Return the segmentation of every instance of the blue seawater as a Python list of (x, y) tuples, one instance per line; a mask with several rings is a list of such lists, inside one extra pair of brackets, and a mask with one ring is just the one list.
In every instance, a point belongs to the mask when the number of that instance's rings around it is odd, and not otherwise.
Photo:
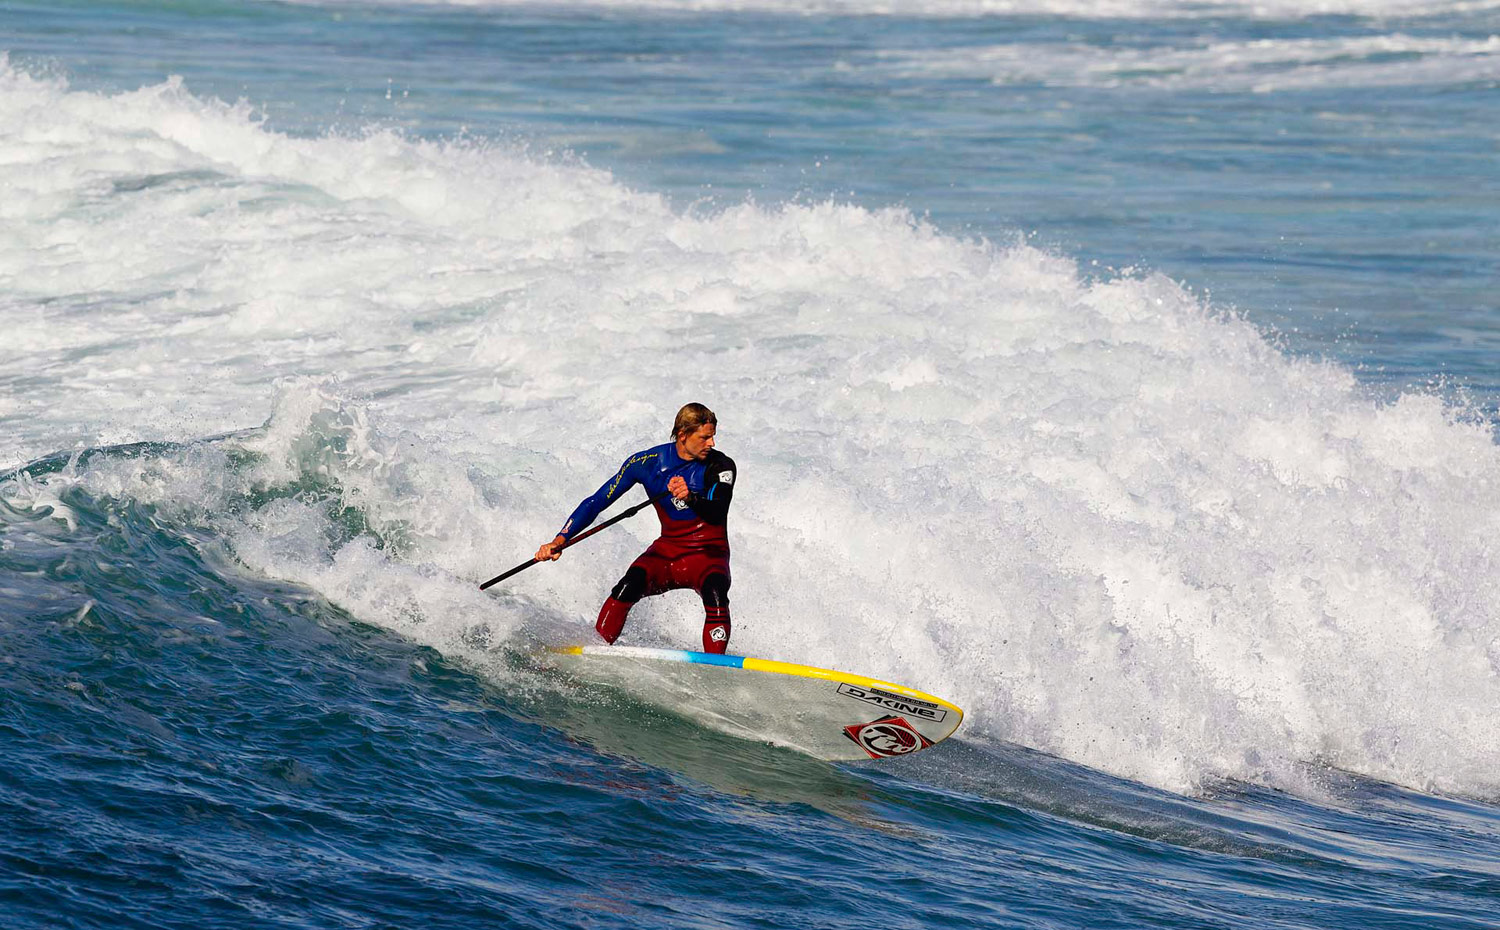
[[(0, 701), (0, 927), (893, 927), (1500, 928), (1500, 379), (1500, 163), (1500, 8), (1491, 2), (1154, 0), (623, 0), (468, 3), (0, 0)], [(708, 402), (741, 472), (732, 519), (735, 651), (897, 680), (953, 699), (969, 712), (956, 737), (908, 759), (837, 766), (720, 733), (624, 695), (536, 667), (537, 648), (586, 640), (600, 598), (654, 532), (644, 514), (485, 594), (476, 583), (524, 559), (627, 453), (657, 442), (685, 400)], [(687, 594), (638, 605), (624, 641), (677, 648), (695, 642), (702, 611)]]

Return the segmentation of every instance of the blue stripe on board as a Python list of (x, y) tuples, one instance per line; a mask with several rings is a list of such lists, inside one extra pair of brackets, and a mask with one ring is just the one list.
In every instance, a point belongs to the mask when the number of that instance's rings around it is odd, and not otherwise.
[(735, 668), (742, 668), (744, 659), (740, 656), (722, 655), (688, 651), (684, 651), (687, 661), (697, 664), (703, 664)]

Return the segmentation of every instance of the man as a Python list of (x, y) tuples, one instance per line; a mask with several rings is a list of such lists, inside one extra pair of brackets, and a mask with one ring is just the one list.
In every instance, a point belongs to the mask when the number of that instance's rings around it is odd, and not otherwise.
[(730, 586), (729, 553), (726, 523), (736, 472), (735, 462), (715, 449), (717, 420), (711, 409), (693, 402), (680, 408), (673, 425), (672, 441), (628, 457), (614, 477), (578, 506), (553, 540), (539, 547), (536, 560), (557, 560), (569, 537), (587, 528), (603, 510), (637, 484), (641, 484), (652, 499), (661, 525), (661, 536), (633, 563), (608, 596), (598, 616), (596, 631), (611, 645), (620, 635), (631, 606), (641, 598), (688, 587), (700, 594), (705, 610), (702, 651), (723, 654), (731, 636), (727, 593)]

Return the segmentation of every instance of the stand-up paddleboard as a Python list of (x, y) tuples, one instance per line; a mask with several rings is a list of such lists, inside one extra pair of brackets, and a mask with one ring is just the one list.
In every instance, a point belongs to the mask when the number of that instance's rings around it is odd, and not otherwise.
[(738, 737), (781, 745), (831, 762), (906, 755), (931, 746), (951, 735), (962, 721), (964, 711), (948, 701), (910, 688), (848, 673), (756, 658), (650, 648), (594, 645), (558, 649), (549, 656), (556, 666), (575, 677), (615, 687), (640, 700), (669, 709), (709, 727)]

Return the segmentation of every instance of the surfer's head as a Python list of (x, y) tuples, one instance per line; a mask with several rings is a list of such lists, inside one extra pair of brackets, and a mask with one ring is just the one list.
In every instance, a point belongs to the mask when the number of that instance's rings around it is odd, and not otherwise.
[(683, 406), (677, 413), (673, 428), (673, 438), (677, 446), (678, 453), (683, 459), (703, 460), (714, 447), (717, 422), (715, 414), (703, 404), (690, 403)]

